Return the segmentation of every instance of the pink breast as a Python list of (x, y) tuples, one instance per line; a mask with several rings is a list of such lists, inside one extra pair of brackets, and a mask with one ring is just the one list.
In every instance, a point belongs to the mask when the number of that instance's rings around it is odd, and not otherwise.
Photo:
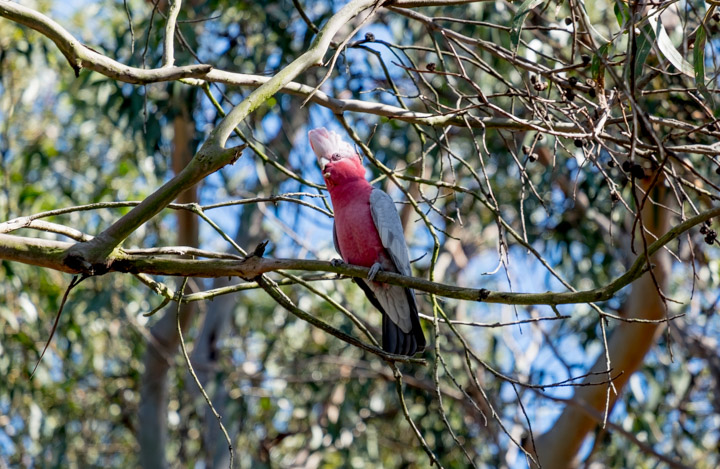
[(371, 215), (369, 197), (372, 188), (365, 180), (356, 184), (334, 188), (331, 193), (335, 215), (335, 227), (341, 256), (346, 263), (370, 267), (376, 262), (381, 261), (386, 257), (383, 246)]

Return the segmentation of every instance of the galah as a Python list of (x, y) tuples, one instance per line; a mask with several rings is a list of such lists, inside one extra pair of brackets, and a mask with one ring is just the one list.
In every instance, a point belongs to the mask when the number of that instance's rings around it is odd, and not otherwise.
[(417, 305), (413, 291), (408, 288), (375, 282), (374, 278), (380, 270), (399, 273), (407, 276), (411, 275), (409, 255), (400, 218), (391, 197), (380, 189), (374, 188), (366, 180), (361, 158), (352, 146), (336, 133), (322, 128), (310, 130), (308, 135), (311, 146), (317, 157), (325, 181), (330, 194), (335, 216), (333, 230), (335, 248), (346, 263), (368, 267), (370, 271), (367, 279), (355, 279), (370, 301), (382, 314), (382, 348), (389, 353), (411, 356), (424, 349), (426, 342), (419, 320)]

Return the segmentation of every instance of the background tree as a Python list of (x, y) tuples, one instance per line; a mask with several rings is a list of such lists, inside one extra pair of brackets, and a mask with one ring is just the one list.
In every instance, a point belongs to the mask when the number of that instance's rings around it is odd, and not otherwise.
[[(0, 375), (0, 461), (13, 466), (226, 466), (234, 456), (234, 466), (418, 466), (563, 467), (577, 464), (625, 467), (651, 465), (717, 467), (718, 462), (718, 260), (713, 219), (719, 214), (716, 32), (718, 16), (713, 2), (496, 2), (461, 0), (314, 2), (117, 2), (100, 7), (93, 2), (21, 4), (0, 0), (0, 152), (3, 186), (0, 195)], [(373, 180), (399, 202), (416, 277), (380, 274), (382, 280), (416, 288), (429, 341), (428, 351), (413, 359), (387, 355), (377, 347), (380, 318), (348, 278), (366, 275), (367, 269), (332, 265), (331, 210), (305, 131), (323, 125), (353, 138)], [(195, 382), (196, 378), (222, 419), (218, 420)]]

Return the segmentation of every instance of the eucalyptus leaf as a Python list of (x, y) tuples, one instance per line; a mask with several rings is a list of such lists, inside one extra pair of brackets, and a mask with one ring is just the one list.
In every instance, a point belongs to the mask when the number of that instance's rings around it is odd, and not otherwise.
[(696, 85), (699, 91), (707, 101), (712, 101), (712, 97), (707, 88), (705, 74), (705, 47), (707, 34), (703, 25), (701, 24), (698, 29), (696, 35), (693, 53), (694, 71)]
[(517, 48), (523, 25), (527, 17), (532, 9), (543, 3), (543, 0), (525, 0), (520, 6), (512, 20), (510, 34), (512, 43), (515, 48)]
[[(654, 36), (653, 31), (649, 25), (644, 26), (641, 31), (641, 32), (637, 38), (636, 37), (637, 46), (634, 63), (634, 74), (636, 81), (642, 74), (643, 67), (652, 49), (652, 45), (654, 42)], [(629, 79), (629, 73), (630, 69), (628, 66), (626, 78)]]
[(607, 59), (608, 51), (611, 44), (608, 42), (599, 47), (596, 53), (592, 58), (591, 69), (590, 69), (593, 79), (597, 80), (602, 69), (604, 74), (603, 61)]
[(659, 15), (657, 13), (648, 17), (648, 21), (655, 33), (657, 45), (664, 57), (680, 71), (687, 76), (694, 78), (695, 76), (695, 72), (693, 66), (684, 59), (682, 55), (673, 44), (665, 28), (659, 19)]

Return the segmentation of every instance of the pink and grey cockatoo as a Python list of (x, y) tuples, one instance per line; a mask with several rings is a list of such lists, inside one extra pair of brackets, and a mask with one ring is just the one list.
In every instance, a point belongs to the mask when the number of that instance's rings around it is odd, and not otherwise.
[(409, 255), (400, 218), (391, 197), (381, 190), (372, 187), (366, 180), (361, 158), (351, 145), (334, 132), (321, 128), (309, 131), (309, 141), (316, 155), (332, 200), (335, 217), (333, 231), (335, 248), (346, 263), (371, 268), (367, 280), (356, 278), (356, 283), (361, 287), (372, 304), (383, 313), (382, 346), (385, 351), (395, 354), (412, 355), (423, 350), (426, 342), (419, 320), (414, 292), (408, 288), (375, 282), (374, 278), (378, 271), (396, 272), (407, 276), (411, 275)]

